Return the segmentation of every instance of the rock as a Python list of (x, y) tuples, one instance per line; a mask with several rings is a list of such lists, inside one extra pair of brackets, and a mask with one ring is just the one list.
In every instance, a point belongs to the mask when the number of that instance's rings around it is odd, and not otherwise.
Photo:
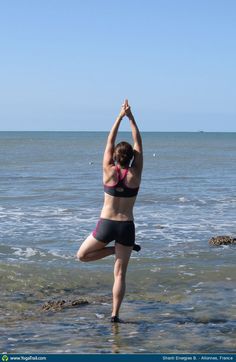
[(51, 300), (47, 302), (42, 306), (42, 310), (45, 311), (55, 311), (53, 312), (59, 311), (65, 308), (80, 306), (85, 305), (90, 303), (85, 299), (81, 298), (82, 299), (72, 300), (73, 301), (69, 300), (67, 301), (63, 300), (59, 300), (55, 301)]
[(215, 236), (217, 237), (213, 237), (208, 241), (210, 245), (215, 246), (225, 245), (236, 244), (236, 238), (229, 236)]
[(88, 304), (90, 303), (86, 300), (84, 299), (80, 299), (78, 300), (74, 300), (71, 302), (71, 306), (75, 306)]
[(106, 303), (110, 303), (111, 299), (110, 295), (106, 296), (102, 296), (98, 295), (100, 296), (84, 297), (75, 298), (72, 296), (68, 297), (68, 299), (64, 300), (50, 300), (46, 302), (41, 306), (41, 310), (44, 311), (55, 312), (63, 310), (66, 308), (72, 308), (81, 307), (85, 305), (89, 305), (96, 304), (100, 305)]
[(156, 228), (159, 229), (164, 229), (165, 227), (161, 225), (156, 225)]

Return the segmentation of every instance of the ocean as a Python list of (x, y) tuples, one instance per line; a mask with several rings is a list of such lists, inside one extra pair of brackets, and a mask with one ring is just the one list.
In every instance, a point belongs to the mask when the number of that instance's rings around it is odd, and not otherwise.
[[(236, 133), (143, 133), (144, 155), (144, 168), (141, 187), (134, 210), (136, 230), (136, 241), (143, 247), (139, 253), (133, 252), (127, 274), (127, 289), (120, 315), (127, 323), (113, 326), (109, 319), (111, 310), (114, 256), (91, 263), (83, 263), (75, 259), (75, 255), (82, 242), (95, 228), (103, 202), (102, 173), (102, 159), (107, 132), (0, 132), (0, 277), (1, 281), (0, 326), (0, 348), (2, 352), (15, 353), (204, 353), (236, 353), (236, 245), (213, 247), (208, 244), (209, 238), (219, 235), (236, 236)], [(119, 133), (118, 140), (131, 140), (130, 133)], [(50, 303), (63, 301), (60, 308), (50, 308)], [(79, 304), (80, 300), (87, 302)]]

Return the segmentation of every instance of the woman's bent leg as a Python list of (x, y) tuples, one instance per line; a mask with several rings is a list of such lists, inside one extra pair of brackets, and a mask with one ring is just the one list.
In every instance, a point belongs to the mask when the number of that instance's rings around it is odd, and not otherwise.
[(106, 246), (107, 244), (103, 242), (99, 241), (94, 238), (92, 234), (88, 236), (88, 237), (82, 244), (80, 248), (77, 253), (77, 258), (81, 261), (86, 262), (98, 260), (113, 254), (115, 253), (115, 248), (114, 246), (108, 247)]
[(113, 298), (112, 317), (118, 317), (120, 308), (123, 298), (125, 294), (126, 283), (125, 280), (126, 276), (126, 272), (128, 264), (133, 247), (124, 246), (116, 242), (115, 246), (115, 250), (116, 258), (114, 268), (114, 277), (113, 294)]

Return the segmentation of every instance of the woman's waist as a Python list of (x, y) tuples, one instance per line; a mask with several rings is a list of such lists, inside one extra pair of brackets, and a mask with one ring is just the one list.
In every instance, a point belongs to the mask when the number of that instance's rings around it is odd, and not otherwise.
[(101, 217), (98, 219), (106, 222), (113, 222), (119, 224), (117, 223), (128, 224), (126, 225), (130, 224), (134, 224), (134, 220), (124, 220), (114, 219)]
[(132, 210), (125, 210), (119, 211), (115, 209), (108, 207), (106, 207), (104, 206), (101, 212), (101, 213), (100, 217), (106, 219), (121, 221), (133, 221), (133, 214)]
[(133, 209), (135, 201), (135, 198), (130, 199), (128, 200), (126, 199), (113, 197), (109, 195), (105, 194), (104, 195), (104, 202), (101, 214), (101, 218), (102, 217), (114, 220), (133, 220)]

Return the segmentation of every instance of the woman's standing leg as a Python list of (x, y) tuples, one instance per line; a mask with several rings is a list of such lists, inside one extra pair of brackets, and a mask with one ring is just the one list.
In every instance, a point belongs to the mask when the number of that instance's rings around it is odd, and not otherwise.
[[(133, 247), (132, 246), (130, 247), (122, 245), (116, 242), (115, 247), (115, 254), (116, 260), (115, 258), (114, 273), (113, 298), (112, 317), (117, 317), (119, 316), (119, 312), (122, 301), (125, 294), (126, 282), (126, 273), (128, 264)], [(117, 320), (113, 320), (111, 321), (115, 321)]]

